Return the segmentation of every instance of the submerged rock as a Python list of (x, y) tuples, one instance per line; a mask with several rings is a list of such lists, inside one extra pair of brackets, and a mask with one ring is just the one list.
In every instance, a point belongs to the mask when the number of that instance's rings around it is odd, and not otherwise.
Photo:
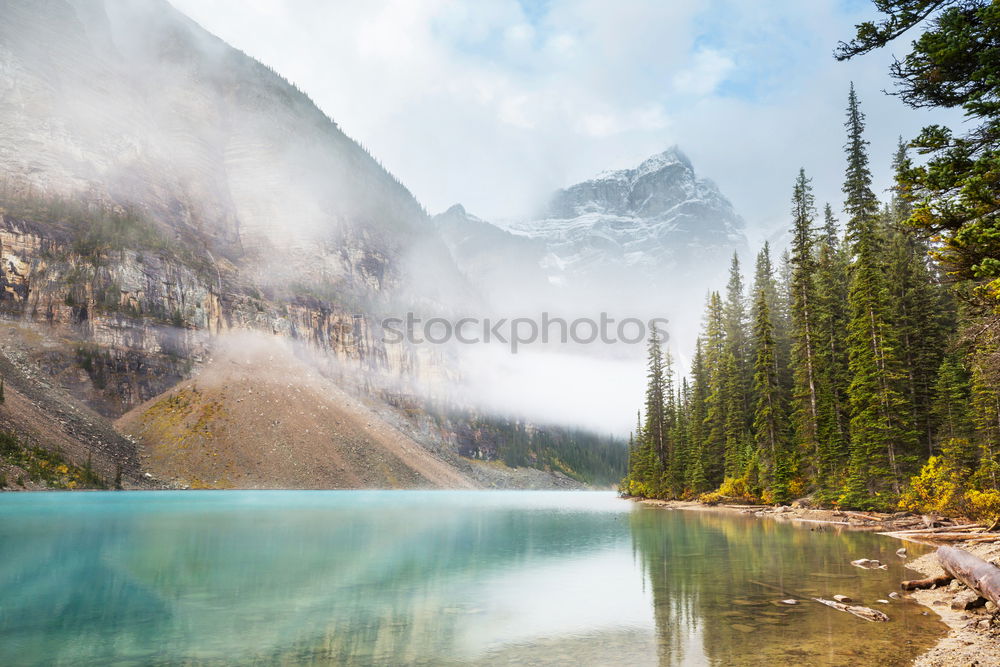
[(863, 569), (887, 569), (887, 565), (884, 564), (877, 560), (862, 558), (864, 559), (858, 559), (851, 562), (852, 565)]

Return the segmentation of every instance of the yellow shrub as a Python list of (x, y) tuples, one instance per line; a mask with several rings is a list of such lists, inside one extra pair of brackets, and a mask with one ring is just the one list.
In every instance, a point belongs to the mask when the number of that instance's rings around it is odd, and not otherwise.
[(729, 501), (752, 504), (758, 502), (758, 498), (754, 494), (751, 489), (747, 479), (745, 477), (735, 478), (726, 477), (718, 490), (702, 494), (698, 498), (699, 501), (706, 504), (716, 504), (720, 502)]
[(911, 479), (910, 485), (904, 492), (899, 501), (900, 509), (922, 513), (934, 512), (948, 514), (954, 514), (962, 512), (962, 490), (957, 480), (959, 476), (938, 456), (932, 456), (916, 476)]
[(966, 511), (969, 517), (977, 521), (994, 522), (1000, 519), (1000, 491), (994, 490), (981, 491), (975, 490), (970, 490), (965, 495)]
[(789, 485), (789, 494), (791, 498), (800, 498), (806, 495), (806, 486), (804, 478), (794, 478)]

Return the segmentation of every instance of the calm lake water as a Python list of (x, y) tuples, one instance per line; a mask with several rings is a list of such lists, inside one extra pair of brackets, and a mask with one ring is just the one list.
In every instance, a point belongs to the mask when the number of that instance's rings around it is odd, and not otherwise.
[[(904, 601), (876, 604), (911, 574), (894, 553), (899, 544), (889, 538), (720, 513), (656, 509), (617, 499), (612, 493), (392, 491), (280, 492), (171, 492), (0, 494), (0, 665), (322, 665), (326, 664), (821, 665), (905, 664), (943, 634), (943, 626), (920, 606)], [(885, 610), (893, 620), (887, 624), (871, 623), (808, 601), (805, 596), (840, 593)], [(848, 564), (861, 556), (890, 563), (888, 571), (863, 571)], [(803, 602), (791, 608), (776, 601), (795, 596)]]

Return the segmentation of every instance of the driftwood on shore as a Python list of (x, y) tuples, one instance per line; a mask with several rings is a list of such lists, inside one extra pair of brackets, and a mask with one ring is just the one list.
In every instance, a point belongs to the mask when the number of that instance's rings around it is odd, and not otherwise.
[[(810, 597), (811, 600), (838, 610), (847, 612), (869, 621), (878, 622), (885, 622), (890, 620), (888, 616), (883, 612), (859, 605), (851, 604), (839, 601), (816, 597)], [(777, 586), (763, 582), (752, 580), (748, 582), (767, 588), (784, 593), (790, 592), (786, 588)], [(780, 601), (785, 604), (797, 604), (797, 601), (793, 599), (784, 599)], [(840, 598), (846, 601), (851, 601), (847, 596), (837, 595), (834, 598)]]
[(961, 532), (957, 533), (951, 532), (939, 532), (937, 533), (919, 533), (908, 535), (911, 537), (926, 537), (930, 539), (941, 541), (989, 541), (996, 540), (999, 536), (995, 534), (986, 535), (979, 533), (967, 533)]
[(946, 526), (935, 528), (930, 528), (912, 529), (893, 531), (894, 533), (899, 534), (915, 535), (922, 534), (927, 535), (961, 531), (964, 530), (970, 530), (983, 527), (982, 524), (977, 523), (952, 526)]
[(924, 579), (901, 581), (901, 590), (915, 590), (932, 588), (949, 584), (955, 578), (949, 574), (944, 574), (934, 577), (930, 577)]
[(952, 575), (982, 597), (1000, 606), (1000, 568), (979, 558), (968, 551), (948, 546), (942, 546), (937, 549), (937, 557), (944, 571)]
[(885, 622), (889, 621), (889, 617), (884, 613), (880, 611), (859, 605), (855, 605), (822, 598), (811, 598), (815, 601), (838, 610), (850, 613), (860, 618), (874, 622)]

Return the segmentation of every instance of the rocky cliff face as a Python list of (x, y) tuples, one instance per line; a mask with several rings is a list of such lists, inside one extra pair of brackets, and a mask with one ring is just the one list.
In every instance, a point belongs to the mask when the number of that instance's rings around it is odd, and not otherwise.
[(666, 305), (676, 306), (678, 312), (700, 309), (705, 290), (720, 282), (733, 252), (746, 250), (743, 221), (714, 183), (697, 175), (690, 160), (676, 146), (644, 161), (635, 168), (607, 172), (554, 193), (544, 211), (537, 218), (516, 222), (503, 229), (477, 218), (457, 206), (433, 219), (462, 270), (472, 277), (496, 304), (516, 303), (544, 309), (567, 310), (592, 316), (605, 309), (634, 316), (663, 316)]
[[(291, 295), (244, 284), (236, 267), (224, 259), (212, 264), (189, 263), (167, 252), (153, 253), (131, 248), (109, 253), (81, 252), (74, 244), (72, 233), (58, 226), (0, 215), (0, 312), (9, 318), (37, 323), (68, 342), (63, 349), (41, 351), (38, 358), (54, 375), (78, 366), (85, 369), (91, 382), (76, 385), (75, 392), (107, 416), (116, 416), (158, 394), (181, 379), (206, 356), (214, 339), (221, 334), (243, 330), (264, 332), (303, 341), (330, 358), (331, 363), (348, 362), (357, 367), (398, 375), (417, 374), (416, 357), (398, 346), (386, 349), (370, 316), (310, 294)], [(356, 269), (362, 280), (378, 281), (378, 275), (371, 275), (371, 254), (358, 251)]]
[(549, 266), (554, 270), (573, 275), (587, 275), (612, 266), (624, 269), (629, 266), (651, 277), (669, 270), (685, 272), (725, 258), (736, 248), (745, 246), (744, 223), (714, 183), (697, 175), (690, 161), (676, 146), (644, 161), (635, 168), (605, 172), (592, 179), (555, 192), (541, 219), (515, 224), (513, 231), (544, 242), (549, 251)]

